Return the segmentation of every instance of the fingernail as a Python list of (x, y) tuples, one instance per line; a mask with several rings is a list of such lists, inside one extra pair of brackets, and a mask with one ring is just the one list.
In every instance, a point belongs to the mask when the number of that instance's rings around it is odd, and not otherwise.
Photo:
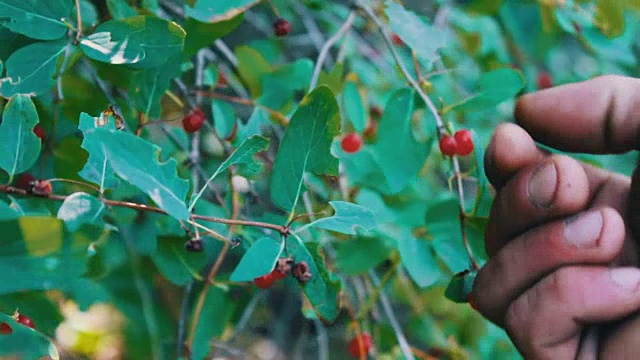
[(635, 290), (640, 282), (640, 271), (635, 268), (615, 268), (610, 270), (610, 276), (613, 281), (620, 287), (627, 291), (631, 291)]
[(529, 181), (528, 188), (528, 196), (531, 202), (535, 205), (542, 208), (546, 208), (550, 206), (556, 190), (557, 177), (556, 166), (552, 163), (548, 163), (535, 171)]
[(564, 235), (566, 241), (571, 244), (579, 248), (590, 248), (595, 247), (600, 236), (603, 223), (602, 215), (600, 211), (593, 211), (570, 218), (565, 222)]

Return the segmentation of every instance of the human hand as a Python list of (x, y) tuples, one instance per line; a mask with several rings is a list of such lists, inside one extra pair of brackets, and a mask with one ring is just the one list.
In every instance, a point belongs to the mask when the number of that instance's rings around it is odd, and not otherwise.
[[(497, 128), (485, 157), (487, 176), (498, 192), (493, 205), (486, 234), (486, 248), (490, 259), (477, 276), (472, 294), (474, 306), (487, 318), (506, 329), (517, 348), (528, 358), (570, 359), (621, 358), (635, 357), (640, 350), (640, 316), (632, 316), (640, 307), (640, 275), (637, 241), (628, 226), (640, 227), (640, 209), (640, 185), (627, 177), (590, 166), (565, 156), (551, 155), (536, 147), (534, 140), (562, 150), (595, 153), (617, 153), (640, 148), (640, 80), (615, 76), (605, 76), (581, 83), (562, 86), (524, 96), (517, 102), (516, 117), (519, 125), (503, 124)], [(599, 324), (600, 334), (581, 335), (590, 324)]]

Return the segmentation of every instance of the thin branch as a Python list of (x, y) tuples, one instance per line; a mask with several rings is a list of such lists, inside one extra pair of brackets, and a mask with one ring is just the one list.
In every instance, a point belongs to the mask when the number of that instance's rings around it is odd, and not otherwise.
[(192, 220), (186, 220), (186, 222), (192, 225), (196, 228), (198, 228), (204, 231), (212, 237), (226, 243), (230, 243), (230, 240), (219, 233), (196, 222)]
[(177, 347), (176, 351), (177, 357), (182, 356), (184, 349), (184, 345), (183, 341), (185, 332), (185, 326), (186, 320), (188, 316), (189, 310), (189, 301), (193, 287), (194, 282), (190, 281), (186, 286), (183, 294), (183, 298), (179, 317), (177, 337)]
[(88, 183), (83, 182), (75, 180), (60, 178), (52, 178), (46, 180), (50, 182), (50, 183), (57, 182), (62, 182), (76, 185), (88, 188), (96, 192), (101, 196), (102, 196), (100, 189), (97, 187)]
[[(380, 293), (380, 301), (387, 317), (393, 329), (401, 349), (403, 355), (405, 359), (410, 360), (415, 359), (412, 350), (396, 317), (388, 299), (383, 289)], [(375, 287), (380, 287), (380, 281), (377, 276), (373, 270), (369, 271), (369, 275)]]
[[(322, 33), (318, 27), (317, 23), (312, 17), (307, 9), (307, 7), (297, 2), (293, 2), (292, 4), (295, 11), (299, 14), (302, 19), (303, 24), (308, 34), (308, 39), (309, 37), (319, 53), (321, 51), (325, 40)], [(327, 68), (333, 67), (333, 61), (330, 55), (327, 55), (323, 61), (323, 65)]]
[(215, 99), (219, 99), (238, 104), (253, 107), (257, 107), (265, 111), (275, 119), (280, 125), (285, 126), (288, 124), (289, 120), (287, 116), (278, 111), (256, 103), (252, 100), (244, 98), (236, 97), (209, 91), (195, 90), (195, 93), (199, 95)]
[(398, 258), (394, 259), (392, 267), (384, 274), (382, 279), (379, 285), (374, 289), (373, 294), (369, 295), (367, 302), (360, 309), (356, 317), (357, 319), (361, 319), (368, 314), (373, 307), (377, 301), (383, 289), (386, 284), (392, 277), (396, 272), (397, 268), (399, 264)]
[(214, 42), (215, 47), (223, 54), (234, 67), (238, 67), (238, 60), (236, 56), (235, 56), (233, 52), (222, 40), (219, 39)]
[(81, 11), (80, 0), (75, 0), (76, 9), (77, 25), (76, 41), (80, 41), (79, 40), (82, 36), (83, 29), (82, 28), (82, 22)]
[[(356, 0), (357, 6), (363, 10), (374, 22), (377, 26), (379, 31), (383, 38), (385, 43), (392, 54), (398, 66), (407, 80), (423, 100), (435, 119), (439, 138), (447, 134), (446, 128), (438, 110), (432, 101), (409, 72), (394, 46), (389, 36), (384, 29), (383, 23), (370, 7), (363, 4), (361, 0)], [(457, 156), (452, 156), (451, 159), (457, 181), (457, 188), (460, 212), (464, 215), (465, 211), (465, 197), (459, 161)], [(470, 247), (466, 247), (470, 259), (472, 263), (476, 263), (475, 257), (471, 251)], [(463, 240), (466, 238), (465, 228), (463, 226), (462, 231)]]
[(356, 15), (354, 11), (351, 11), (347, 19), (337, 32), (330, 38), (326, 41), (321, 50), (317, 59), (312, 77), (310, 82), (309, 91), (313, 90), (316, 87), (324, 60), (328, 55), (330, 49), (351, 27)]
[[(258, 227), (273, 230), (278, 232), (282, 235), (288, 235), (290, 231), (289, 227), (279, 225), (261, 222), (229, 219), (193, 214), (192, 219), (200, 220), (224, 224), (232, 225)], [(122, 201), (104, 199), (100, 200), (106, 205), (111, 206), (128, 208), (136, 210), (168, 215), (166, 211), (156, 207), (137, 203)], [(42, 198), (57, 201), (64, 201), (69, 197), (65, 195), (51, 194), (44, 196), (30, 193), (22, 189), (6, 185), (0, 185), (0, 193)]]

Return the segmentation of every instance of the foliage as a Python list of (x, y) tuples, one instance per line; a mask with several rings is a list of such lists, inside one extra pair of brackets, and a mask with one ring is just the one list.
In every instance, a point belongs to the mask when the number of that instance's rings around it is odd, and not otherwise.
[[(364, 332), (372, 335), (375, 354), (380, 357), (518, 358), (505, 333), (475, 314), (466, 303), (478, 268), (487, 260), (482, 240), (493, 195), (483, 170), (483, 149), (497, 123), (510, 120), (516, 95), (536, 90), (538, 75), (548, 73), (557, 85), (608, 73), (633, 74), (636, 63), (639, 1), (577, 0), (525, 2), (513, 0), (429, 1), (140, 0), (0, 0), (0, 281), (0, 322), (12, 326), (12, 334), (0, 334), (0, 357), (11, 354), (26, 359), (58, 356), (58, 350), (94, 359), (105, 346), (119, 358), (201, 358), (219, 356), (247, 357), (267, 341), (284, 357), (332, 354), (346, 357), (348, 340)], [(437, 150), (438, 138), (464, 128), (472, 129), (476, 152), (466, 157), (445, 157)], [(576, 156), (592, 164), (629, 173), (635, 163), (632, 157)], [(208, 117), (202, 128), (191, 135), (183, 130), (180, 120), (198, 107)], [(258, 289), (252, 282), (277, 267), (291, 273), (268, 290)], [(354, 132), (365, 140), (356, 153), (341, 149), (341, 138)], [(271, 25), (278, 17), (289, 21), (293, 32), (285, 37), (275, 37)], [(22, 326), (12, 317), (16, 309), (34, 318), (35, 330)], [(35, 191), (27, 175), (52, 183), (52, 191)], [(414, 351), (400, 345), (405, 337)]]

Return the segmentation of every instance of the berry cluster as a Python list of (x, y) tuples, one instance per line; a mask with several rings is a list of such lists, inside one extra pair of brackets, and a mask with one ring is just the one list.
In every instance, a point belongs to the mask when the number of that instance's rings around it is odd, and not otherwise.
[(279, 258), (275, 268), (269, 273), (254, 279), (254, 284), (263, 290), (271, 287), (279, 280), (284, 279), (287, 275), (292, 274), (299, 282), (304, 284), (309, 281), (312, 277), (308, 264), (304, 261), (297, 262), (296, 264), (292, 258)]
[(354, 337), (348, 344), (348, 350), (351, 355), (355, 358), (359, 358), (364, 355), (368, 354), (373, 344), (373, 338), (368, 334), (364, 333), (359, 336)]
[[(29, 317), (25, 315), (20, 313), (16, 310), (12, 317), (18, 323), (35, 330), (35, 326), (33, 322)], [(0, 325), (0, 335), (8, 335), (13, 333), (13, 327), (8, 323), (3, 321)]]
[(188, 114), (182, 119), (182, 123), (184, 130), (188, 133), (193, 133), (201, 129), (205, 121), (205, 114), (201, 109), (196, 107)]
[(452, 136), (446, 135), (441, 137), (439, 144), (440, 149), (443, 155), (448, 156), (452, 156), (456, 155), (465, 156), (469, 155), (474, 150), (473, 135), (470, 130), (464, 129), (458, 131)]

